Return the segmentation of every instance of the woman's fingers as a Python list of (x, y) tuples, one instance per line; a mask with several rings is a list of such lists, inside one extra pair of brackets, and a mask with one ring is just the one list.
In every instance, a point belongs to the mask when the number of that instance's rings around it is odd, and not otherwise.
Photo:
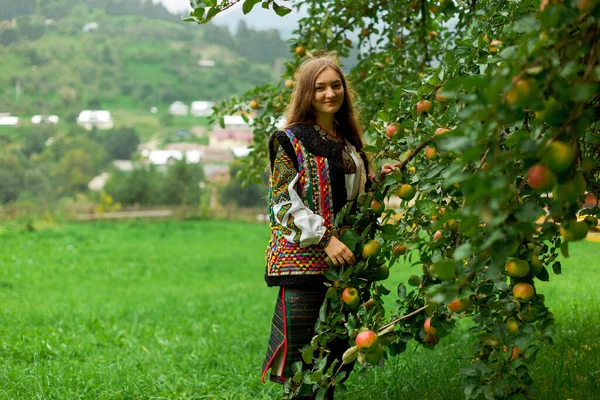
[(325, 248), (325, 251), (335, 265), (355, 264), (355, 259), (353, 254), (348, 247), (337, 238), (333, 237), (330, 242)]
[(337, 258), (342, 265), (348, 264), (353, 265), (355, 262), (355, 258), (352, 252), (349, 251), (349, 249), (344, 249), (341, 253)]

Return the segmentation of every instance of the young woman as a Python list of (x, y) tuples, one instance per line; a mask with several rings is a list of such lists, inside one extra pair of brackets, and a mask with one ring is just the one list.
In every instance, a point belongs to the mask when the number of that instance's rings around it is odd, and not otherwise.
[[(310, 342), (327, 287), (323, 283), (323, 271), (329, 268), (325, 261), (327, 256), (337, 265), (354, 264), (355, 259), (351, 251), (337, 238), (333, 223), (335, 214), (349, 201), (354, 199), (371, 185), (367, 158), (362, 151), (364, 144), (361, 130), (356, 117), (351, 94), (345, 78), (334, 57), (319, 57), (304, 62), (296, 72), (294, 92), (286, 113), (287, 127), (272, 134), (269, 141), (270, 175), (269, 209), (272, 235), (266, 253), (266, 281), (268, 285), (280, 287), (273, 318), (270, 338), (262, 373), (263, 383), (268, 370), (272, 381), (281, 383), (293, 376), (291, 364), (302, 360), (301, 349)], [(331, 357), (341, 358), (342, 353), (349, 347), (348, 343), (335, 342), (330, 344)], [(385, 164), (378, 175), (380, 179), (395, 169), (391, 164)], [(333, 399), (333, 391), (326, 398)], [(349, 363), (347, 373), (353, 368)]]

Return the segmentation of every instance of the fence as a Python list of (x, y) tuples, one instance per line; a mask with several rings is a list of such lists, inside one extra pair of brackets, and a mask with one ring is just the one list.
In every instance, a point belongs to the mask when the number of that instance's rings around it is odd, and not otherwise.
[(95, 204), (85, 205), (62, 207), (6, 206), (0, 206), (0, 224), (11, 221), (18, 221), (53, 220), (67, 222), (92, 222), (100, 220), (126, 220), (130, 219), (163, 220), (211, 219), (254, 222), (268, 222), (267, 209), (222, 207), (212, 209), (196, 207), (155, 205), (122, 207), (117, 210), (102, 211)]

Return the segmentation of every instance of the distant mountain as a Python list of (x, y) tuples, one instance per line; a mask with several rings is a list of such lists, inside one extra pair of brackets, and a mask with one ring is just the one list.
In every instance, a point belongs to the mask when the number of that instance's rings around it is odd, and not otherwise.
[(242, 23), (235, 35), (228, 28), (214, 24), (200, 25), (182, 22), (180, 16), (172, 14), (161, 5), (141, 0), (86, 0), (75, 3), (69, 0), (2, 0), (3, 4), (0, 16), (0, 112), (25, 113), (59, 113), (72, 115), (84, 108), (99, 108), (122, 107), (148, 109), (152, 105), (163, 106), (175, 101), (211, 100), (217, 101), (241, 94), (249, 89), (278, 79), (277, 65), (289, 57), (289, 46), (276, 30), (255, 30)]

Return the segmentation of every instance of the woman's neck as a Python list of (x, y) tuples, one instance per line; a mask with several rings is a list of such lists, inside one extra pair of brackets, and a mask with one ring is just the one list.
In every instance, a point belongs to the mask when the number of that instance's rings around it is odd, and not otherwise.
[(334, 117), (333, 114), (321, 114), (317, 115), (316, 123), (319, 125), (328, 133), (335, 136), (336, 132), (335, 131)]

